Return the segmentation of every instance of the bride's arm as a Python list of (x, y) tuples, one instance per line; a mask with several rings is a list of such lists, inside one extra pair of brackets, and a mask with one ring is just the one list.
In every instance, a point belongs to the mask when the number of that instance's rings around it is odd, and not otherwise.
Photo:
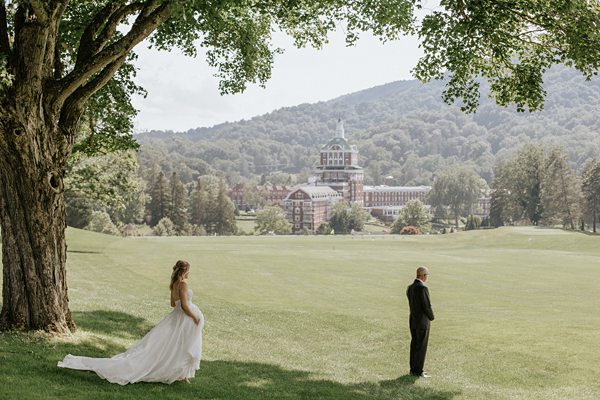
[(193, 319), (196, 325), (198, 324), (200, 320), (198, 316), (194, 315), (194, 314), (189, 307), (188, 302), (188, 287), (186, 282), (180, 282), (179, 287), (180, 301), (182, 309), (185, 313), (187, 315)]
[(170, 293), (170, 299), (171, 307), (175, 307), (176, 303), (174, 299), (173, 292), (172, 290)]

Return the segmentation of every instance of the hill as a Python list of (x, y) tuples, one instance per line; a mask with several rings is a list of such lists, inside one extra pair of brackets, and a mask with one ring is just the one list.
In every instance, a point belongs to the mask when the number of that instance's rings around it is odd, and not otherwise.
[(359, 147), (361, 162), (366, 171), (366, 184), (380, 184), (385, 176), (394, 176), (386, 183), (407, 185), (430, 184), (436, 171), (458, 163), (470, 165), (490, 182), (496, 161), (508, 156), (528, 140), (538, 140), (565, 147), (574, 166), (579, 169), (587, 159), (600, 153), (600, 120), (596, 117), (600, 106), (600, 79), (586, 81), (575, 71), (556, 66), (545, 75), (545, 87), (548, 94), (544, 111), (519, 113), (514, 110), (499, 107), (485, 95), (476, 114), (464, 115), (456, 105), (448, 106), (441, 101), (443, 83), (435, 82), (424, 85), (415, 80), (395, 82), (339, 97), (329, 101), (283, 108), (255, 118), (177, 133), (157, 131), (140, 134), (136, 137), (141, 144), (140, 163), (145, 167), (160, 165), (165, 172), (177, 171), (185, 182), (201, 174), (220, 171), (232, 182), (264, 175), (274, 183), (284, 183), (309, 176), (317, 162), (319, 148), (333, 135), (338, 117), (344, 118), (347, 138)]

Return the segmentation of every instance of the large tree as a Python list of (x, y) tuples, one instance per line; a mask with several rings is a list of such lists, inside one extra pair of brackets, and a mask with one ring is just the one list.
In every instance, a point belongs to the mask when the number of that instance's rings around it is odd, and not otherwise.
[(541, 143), (529, 142), (524, 144), (515, 156), (504, 163), (497, 172), (498, 178), (495, 178), (494, 191), (499, 190), (508, 195), (506, 205), (509, 205), (511, 220), (516, 221), (526, 218), (534, 225), (538, 225), (543, 216), (544, 210), (544, 205), (542, 202), (542, 190), (546, 173), (547, 155), (544, 147)]
[(285, 213), (279, 206), (268, 206), (258, 211), (256, 215), (255, 231), (262, 235), (267, 234), (271, 232), (275, 234), (289, 234), (292, 230), (291, 224), (287, 221)]
[(93, 211), (104, 211), (108, 213), (113, 221), (127, 224), (140, 222), (143, 218), (146, 197), (143, 191), (145, 183), (137, 174), (138, 168), (137, 159), (134, 150), (116, 152), (104, 155), (87, 157), (83, 156), (72, 157), (68, 165), (65, 180), (65, 189), (67, 220), (68, 226), (82, 228), (88, 224)]
[(403, 228), (407, 226), (413, 226), (418, 228), (422, 232), (428, 232), (432, 226), (430, 225), (431, 218), (428, 211), (420, 200), (416, 199), (408, 201), (401, 210), (398, 217), (391, 226), (390, 232), (394, 234), (400, 234)]
[(156, 176), (151, 188), (150, 189), (150, 202), (148, 206), (148, 211), (150, 212), (151, 218), (150, 225), (154, 226), (159, 223), (160, 220), (166, 217), (169, 217), (169, 213), (171, 206), (172, 197), (171, 196), (171, 190), (169, 182), (161, 170)]
[(541, 200), (543, 212), (542, 222), (549, 225), (556, 223), (561, 223), (564, 228), (569, 228), (574, 230), (580, 217), (582, 198), (581, 183), (575, 172), (569, 164), (564, 149), (559, 147), (552, 148), (546, 158), (545, 170), (543, 176), (541, 191)]
[(168, 210), (168, 216), (174, 224), (176, 230), (179, 235), (186, 233), (186, 228), (189, 223), (189, 206), (188, 191), (175, 172), (172, 173), (169, 183), (169, 186), (171, 194), (170, 199), (170, 204)]
[(455, 219), (455, 227), (459, 228), (459, 218), (461, 215), (472, 214), (472, 209), (475, 203), (481, 194), (481, 190), (485, 185), (482, 179), (471, 169), (464, 167), (458, 167), (442, 172), (435, 180), (431, 190), (428, 194), (428, 200), (432, 207), (437, 207), (439, 206), (448, 207), (453, 214)]
[(593, 232), (596, 233), (596, 225), (600, 211), (600, 159), (591, 159), (586, 164), (582, 176), (582, 189), (585, 202), (585, 209), (591, 216), (591, 220)]
[[(356, 40), (359, 32), (367, 30), (384, 39), (394, 39), (413, 27), (412, 9), (420, 6), (420, 1), (406, 0), (355, 1), (341, 0), (320, 0), (310, 1), (266, 0), (207, 1), (193, 0), (47, 0), (1, 0), (0, 5), (0, 196), (0, 225), (2, 230), (3, 300), (0, 322), (0, 329), (41, 329), (65, 333), (75, 326), (69, 311), (66, 278), (64, 174), (81, 120), (94, 128), (82, 143), (94, 150), (100, 147), (111, 149), (132, 146), (131, 136), (127, 132), (131, 125), (131, 94), (141, 90), (131, 81), (136, 72), (129, 63), (134, 47), (148, 37), (159, 50), (180, 47), (188, 55), (196, 55), (197, 45), (207, 49), (206, 60), (217, 68), (221, 91), (227, 94), (242, 91), (249, 81), (262, 84), (270, 77), (273, 57), (277, 50), (271, 44), (271, 33), (277, 29), (290, 34), (298, 47), (309, 44), (319, 47), (327, 41), (327, 34), (342, 25), (350, 45)], [(448, 99), (464, 97), (468, 106), (473, 103), (474, 77), (481, 74), (492, 80), (492, 89), (500, 103), (512, 102), (538, 107), (541, 101), (541, 73), (552, 62), (566, 62), (574, 65), (587, 75), (598, 69), (600, 61), (598, 2), (583, 0), (545, 1), (464, 1), (441, 1), (439, 8), (416, 29), (423, 40), (425, 55), (415, 73), (423, 80), (440, 77), (445, 70), (450, 75)]]

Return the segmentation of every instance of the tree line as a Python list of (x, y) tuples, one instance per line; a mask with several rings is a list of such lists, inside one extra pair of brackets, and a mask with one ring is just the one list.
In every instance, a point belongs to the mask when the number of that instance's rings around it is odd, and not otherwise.
[(586, 162), (581, 173), (577, 174), (568, 161), (565, 150), (561, 147), (545, 147), (538, 143), (528, 143), (523, 146), (517, 154), (501, 163), (497, 166), (491, 189), (491, 200), (490, 221), (495, 226), (518, 223), (522, 221), (535, 225), (561, 225), (565, 228), (574, 229), (579, 228), (584, 229), (586, 224), (590, 225), (595, 233), (600, 207), (600, 159), (594, 158)]

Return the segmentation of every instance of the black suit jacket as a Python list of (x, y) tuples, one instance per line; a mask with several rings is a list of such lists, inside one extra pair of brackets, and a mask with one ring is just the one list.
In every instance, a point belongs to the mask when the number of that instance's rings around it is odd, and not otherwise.
[(431, 305), (428, 289), (420, 280), (416, 279), (413, 284), (409, 285), (406, 293), (408, 298), (410, 310), (410, 329), (424, 330), (429, 328), (430, 321), (434, 321), (434, 316)]

